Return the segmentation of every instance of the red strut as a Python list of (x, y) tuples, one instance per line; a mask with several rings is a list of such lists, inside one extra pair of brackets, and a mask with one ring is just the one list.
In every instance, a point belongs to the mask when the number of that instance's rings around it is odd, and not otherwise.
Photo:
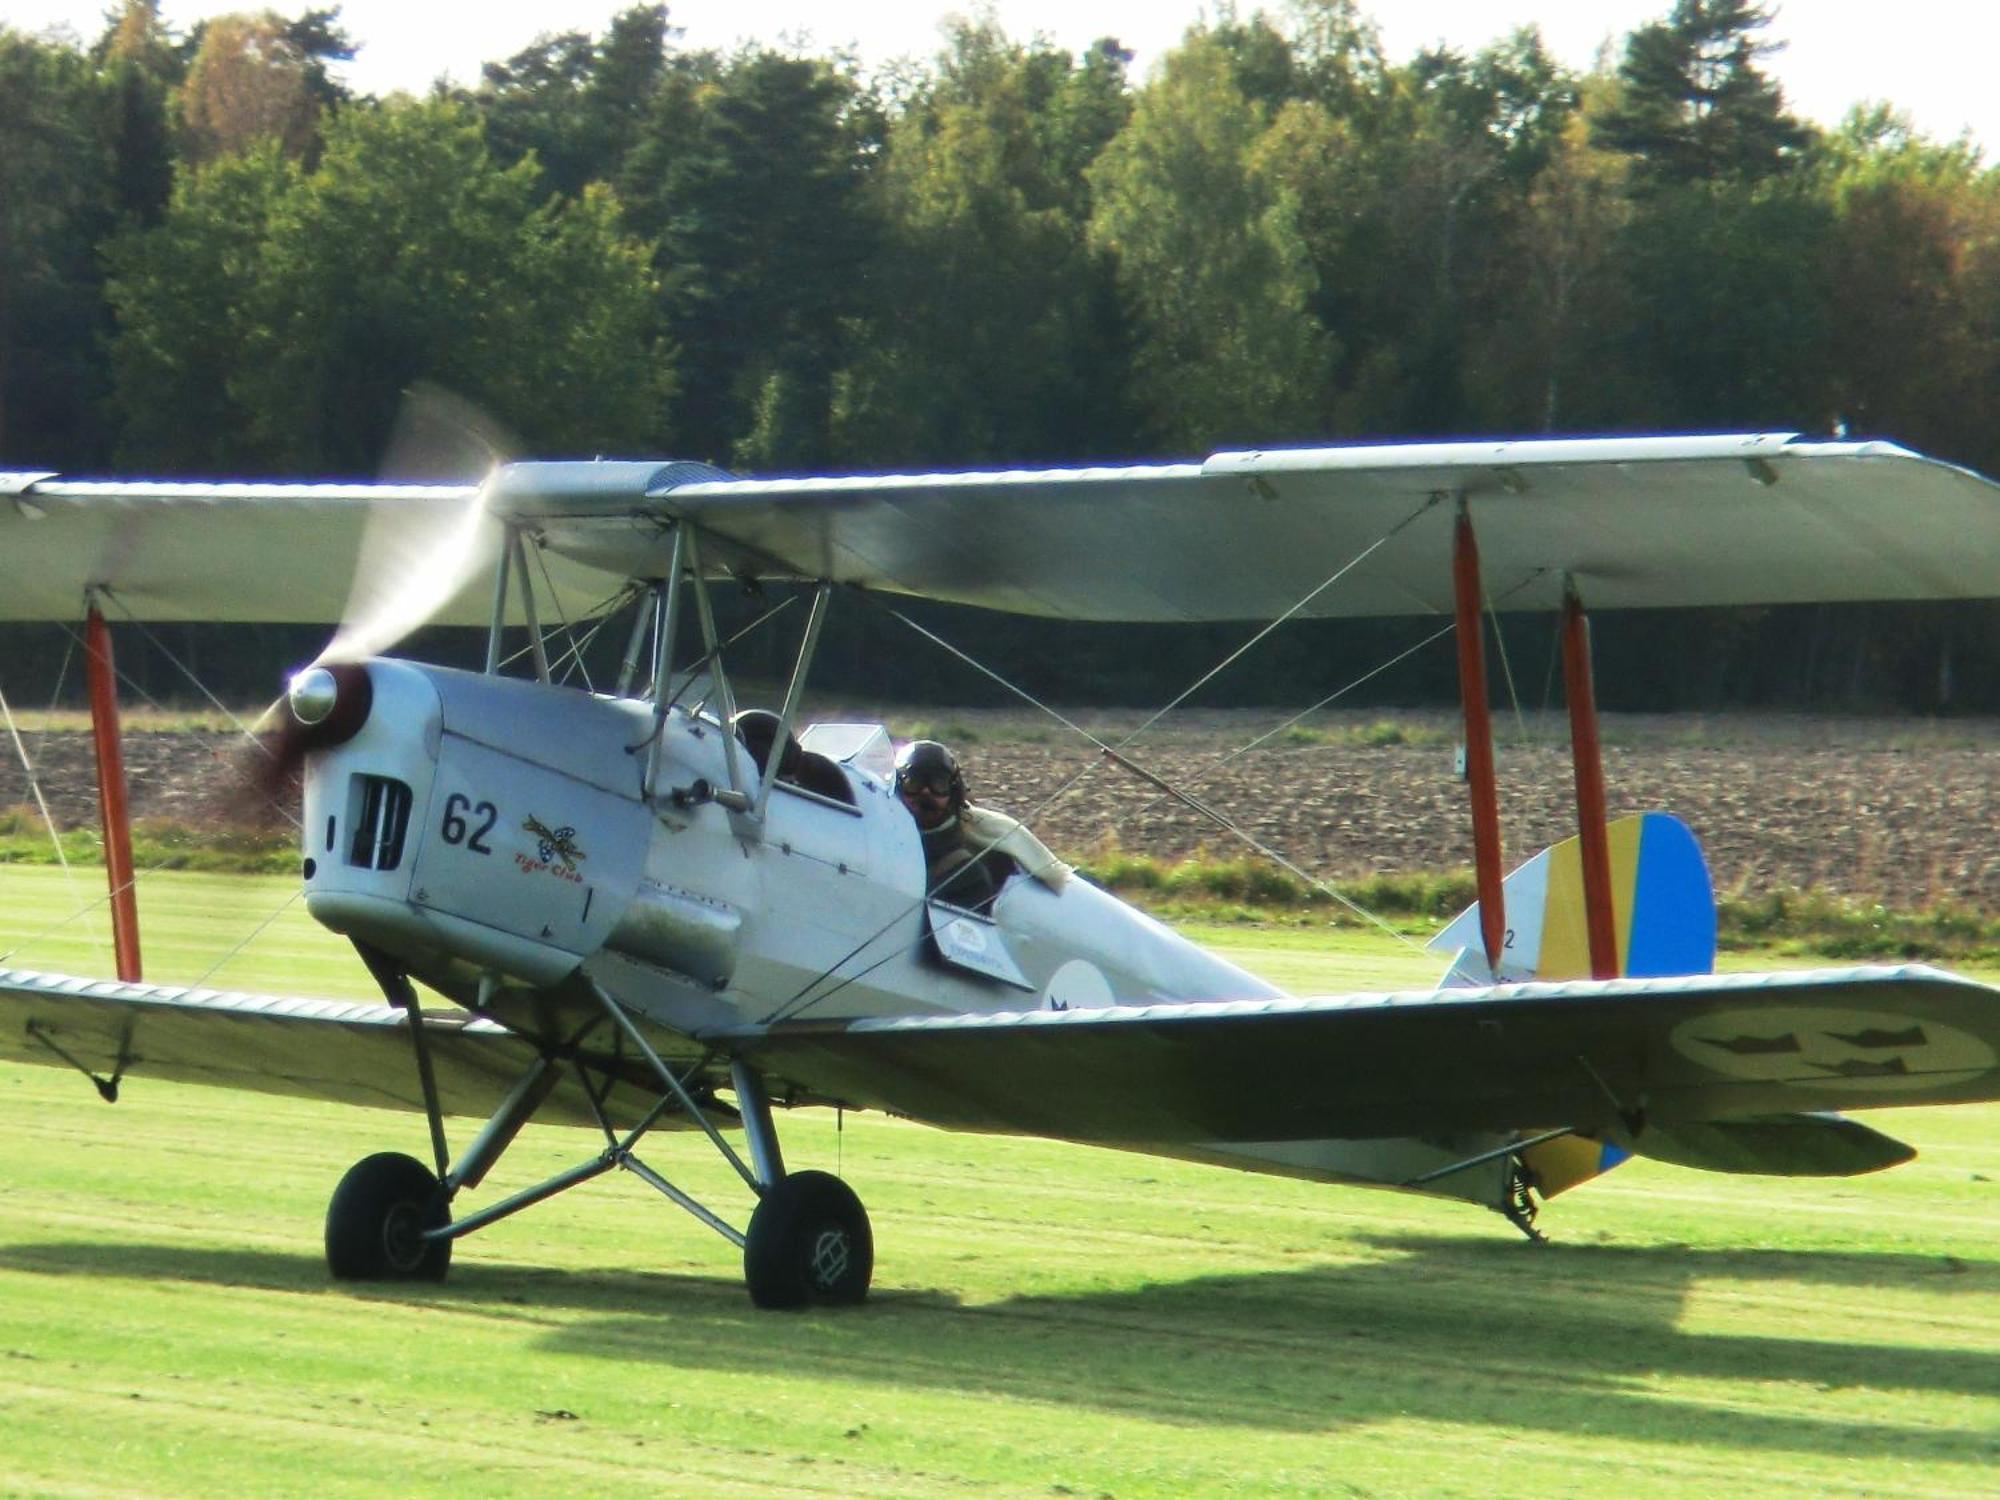
[(1607, 830), (1607, 812), (1595, 702), (1588, 619), (1573, 583), (1566, 583), (1562, 619), (1562, 636), (1565, 686), (1570, 722), (1589, 953), (1593, 979), (1610, 979), (1619, 973)]
[(93, 600), (88, 609), (86, 621), (86, 659), (101, 816), (106, 859), (117, 975), (121, 981), (136, 982), (142, 978), (126, 777), (124, 769), (112, 645), (107, 625)]
[(1475, 870), (1482, 939), (1489, 968), (1497, 978), (1506, 932), (1502, 871), (1502, 859), (1490, 711), (1483, 650), (1483, 618), (1478, 547), (1466, 505), (1461, 497), (1456, 526), (1453, 565), (1460, 688), (1465, 722), (1467, 775), (1470, 788)]

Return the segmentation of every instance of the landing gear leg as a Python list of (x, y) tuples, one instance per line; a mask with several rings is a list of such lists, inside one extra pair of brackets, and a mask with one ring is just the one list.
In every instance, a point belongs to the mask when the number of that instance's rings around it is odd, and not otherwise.
[[(356, 944), (389, 1000), (407, 1013), (437, 1170), (398, 1152), (364, 1158), (346, 1173), (329, 1204), (325, 1235), (329, 1269), (340, 1279), (442, 1280), (449, 1266), (453, 1240), (615, 1169), (628, 1170), (743, 1250), (746, 1283), (754, 1304), (768, 1308), (853, 1304), (864, 1300), (872, 1277), (873, 1245), (868, 1216), (851, 1188), (825, 1172), (786, 1173), (763, 1079), (743, 1061), (730, 1063), (749, 1160), (738, 1154), (705, 1112), (706, 1086), (688, 1087), (713, 1057), (680, 1075), (668, 1065), (632, 1018), (600, 987), (595, 991), (607, 1017), (657, 1077), (665, 1092), (622, 1136), (603, 1107), (613, 1079), (607, 1067), (601, 1088), (593, 1087), (585, 1059), (570, 1057), (606, 1139), (599, 1155), (489, 1206), (454, 1218), (451, 1205), (459, 1189), (474, 1187), (554, 1090), (562, 1074), (556, 1051), (532, 1061), (458, 1162), (449, 1162), (438, 1089), (414, 989), (391, 958)], [(700, 1129), (759, 1199), (746, 1233), (740, 1232), (641, 1160), (634, 1149), (655, 1124), (674, 1114)]]
[(679, 1081), (616, 1003), (599, 991), (605, 1009), (760, 1199), (745, 1234), (741, 1236), (746, 1284), (755, 1305), (771, 1309), (860, 1303), (865, 1297), (872, 1278), (873, 1249), (871, 1225), (858, 1198), (843, 1180), (821, 1171), (787, 1174), (776, 1135), (768, 1094), (758, 1073), (739, 1060), (730, 1064), (750, 1161), (748, 1165), (717, 1135)]
[(839, 1178), (817, 1170), (787, 1174), (776, 1137), (768, 1098), (760, 1076), (740, 1061), (732, 1064), (732, 1080), (738, 1100), (759, 1197), (744, 1239), (744, 1278), (753, 1302), (763, 1309), (788, 1309), (814, 1305), (852, 1305), (864, 1299), (872, 1277), (873, 1254), (872, 1231), (865, 1210), (851, 1188)]
[(342, 1178), (330, 1201), (323, 1235), (328, 1266), (334, 1278), (357, 1280), (443, 1280), (451, 1261), (451, 1240), (432, 1234), (450, 1223), (451, 1180), (437, 1088), (417, 997), (408, 977), (383, 954), (357, 941), (356, 949), (392, 1004), (406, 1012), (437, 1165), (435, 1172), (402, 1153), (378, 1153), (358, 1161)]

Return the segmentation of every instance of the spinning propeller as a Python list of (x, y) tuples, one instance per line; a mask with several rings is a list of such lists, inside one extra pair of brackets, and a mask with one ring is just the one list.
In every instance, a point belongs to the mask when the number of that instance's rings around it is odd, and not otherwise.
[(269, 707), (258, 723), (260, 750), (246, 777), (261, 799), (281, 798), (308, 752), (338, 744), (360, 731), (373, 697), (364, 664), (430, 621), (470, 584), (498, 564), (505, 545), (504, 529), (489, 509), (490, 479), (516, 447), (508, 433), (472, 404), (433, 385), (421, 383), (407, 391), (379, 475), (386, 482), (465, 485), (468, 493), (460, 500), (413, 500), (377, 505), (363, 534), (341, 623), (311, 663), (291, 677), (284, 697)]
[(488, 508), (489, 481), (516, 445), (496, 422), (468, 402), (432, 385), (419, 383), (406, 394), (380, 473), (384, 481), (471, 485), (462, 502), (418, 501), (377, 507), (363, 536), (342, 622), (311, 665), (363, 661), (386, 650), (429, 621), (476, 578), (498, 563), (504, 544), (503, 529)]

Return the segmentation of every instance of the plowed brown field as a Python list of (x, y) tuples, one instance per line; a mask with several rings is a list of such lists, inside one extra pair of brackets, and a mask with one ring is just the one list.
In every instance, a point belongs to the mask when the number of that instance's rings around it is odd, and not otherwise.
[[(1673, 717), (1607, 716), (1605, 766), (1613, 815), (1663, 807), (1687, 819), (1707, 847), (1718, 890), (1745, 895), (1783, 887), (1816, 888), (1908, 908), (1946, 901), (2000, 911), (2000, 723), (1767, 716)], [(1222, 758), (1274, 726), (1278, 716), (1236, 711), (1179, 715), (1128, 746), (1131, 758), (1317, 875), (1340, 877), (1449, 868), (1470, 860), (1465, 788), (1454, 774), (1455, 721), (1442, 713), (1326, 715), (1227, 762)], [(1068, 730), (1011, 712), (936, 711), (926, 723), (964, 755), (975, 799), (1028, 818), (1051, 846), (1074, 855), (1111, 840), (1130, 852), (1233, 855), (1241, 846), (1224, 830), (1103, 757)], [(1504, 842), (1510, 863), (1573, 831), (1566, 730), (1558, 717), (1502, 722), (1499, 754)], [(230, 815), (227, 734), (134, 732), (125, 744), (136, 815), (200, 824)], [(79, 732), (27, 736), (47, 794), (63, 822), (93, 822), (89, 738)], [(1141, 723), (1136, 714), (1077, 715), (1096, 734), (1115, 745)], [(13, 756), (0, 766), (0, 807), (27, 803), (31, 793)]]

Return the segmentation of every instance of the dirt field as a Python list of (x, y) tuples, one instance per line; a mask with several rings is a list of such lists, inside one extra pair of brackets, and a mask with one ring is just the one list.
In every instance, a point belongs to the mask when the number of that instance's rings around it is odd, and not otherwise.
[[(1748, 895), (1780, 887), (1817, 888), (1909, 908), (1945, 901), (2000, 911), (2000, 723), (1779, 717), (1611, 718), (1605, 720), (1605, 766), (1613, 814), (1665, 807), (1687, 819), (1707, 846), (1718, 890)], [(1463, 785), (1452, 775), (1456, 726), (1447, 714), (1327, 714), (1223, 765), (1221, 758), (1276, 725), (1277, 715), (1237, 711), (1187, 714), (1147, 733), (1127, 750), (1135, 761), (1220, 811), (1309, 871), (1331, 877), (1456, 867), (1471, 857)], [(1223, 830), (1102, 757), (1068, 730), (1015, 713), (942, 710), (891, 721), (900, 733), (922, 728), (952, 740), (965, 758), (975, 798), (1029, 819), (1052, 846), (1075, 854), (1109, 839), (1134, 852), (1234, 854), (1240, 846)], [(1510, 863), (1572, 831), (1570, 770), (1562, 720), (1505, 721), (1499, 727), (1504, 841)], [(229, 814), (229, 735), (134, 732), (125, 747), (137, 816), (201, 823)], [(81, 732), (27, 736), (58, 818), (74, 824), (94, 821), (89, 742)], [(29, 802), (28, 785), (11, 750), (0, 768), (0, 808)], [(1079, 715), (1088, 728), (1114, 745), (1138, 726), (1138, 715)]]

